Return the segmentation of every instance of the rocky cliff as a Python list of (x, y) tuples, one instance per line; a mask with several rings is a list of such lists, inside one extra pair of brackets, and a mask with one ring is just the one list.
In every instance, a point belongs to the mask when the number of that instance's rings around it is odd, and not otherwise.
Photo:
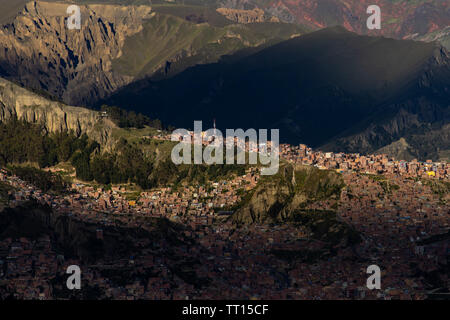
[[(437, 0), (410, 1), (406, 0), (318, 0), (217, 0), (218, 5), (229, 8), (250, 10), (261, 9), (268, 15), (277, 17), (281, 22), (298, 23), (310, 26), (314, 28), (321, 28), (338, 25), (344, 26), (347, 30), (361, 34), (380, 35), (401, 39), (415, 39), (429, 41), (442, 37), (442, 31), (447, 35), (443, 44), (449, 46), (448, 39), (448, 27), (450, 23), (450, 6), (449, 1)], [(378, 5), (381, 10), (381, 30), (368, 30), (366, 24), (369, 15), (366, 11), (370, 5)]]
[(64, 130), (72, 131), (78, 135), (85, 133), (91, 138), (105, 146), (109, 146), (112, 142), (110, 138), (112, 129), (116, 126), (110, 120), (101, 118), (98, 112), (84, 108), (68, 106), (60, 102), (48, 100), (37, 94), (31, 92), (9, 81), (0, 78), (0, 121), (6, 121), (13, 117), (34, 123), (41, 123), (48, 131), (52, 132)]
[[(85, 4), (80, 1), (75, 1), (81, 9), (81, 30), (69, 30), (66, 25), (68, 3), (47, 1), (29, 1), (23, 10), (11, 21), (0, 28), (0, 77), (15, 81), (26, 87), (45, 91), (71, 105), (82, 106), (91, 106), (124, 86), (144, 77), (153, 76), (158, 70), (164, 78), (170, 70), (169, 76), (192, 65), (216, 62), (220, 57), (248, 47), (254, 47), (270, 42), (283, 40), (304, 32), (299, 26), (279, 23), (268, 28), (264, 26), (255, 27), (250, 24), (246, 26), (229, 21), (213, 10), (216, 16), (213, 20), (193, 19), (192, 16), (202, 17), (203, 7), (193, 7), (192, 14), (183, 15), (185, 7), (171, 6), (161, 6), (168, 10), (155, 11), (149, 5), (93, 4)], [(230, 23), (215, 23), (218, 17)], [(171, 62), (171, 68), (165, 70), (166, 62)]]
[(332, 245), (352, 245), (360, 241), (360, 235), (355, 229), (338, 218), (335, 212), (331, 210), (325, 210), (309, 209), (307, 205), (322, 200), (339, 200), (342, 189), (345, 185), (340, 175), (333, 171), (321, 170), (314, 167), (284, 165), (277, 175), (260, 180), (255, 190), (244, 199), (240, 207), (231, 218), (235, 225), (239, 227), (251, 224), (268, 224), (289, 223), (306, 231), (310, 239), (320, 240)]
[(119, 74), (112, 70), (112, 59), (120, 57), (122, 53), (121, 49), (126, 38), (142, 30), (142, 21), (151, 15), (151, 6), (91, 5), (81, 6), (81, 30), (69, 30), (66, 26), (66, 21), (68, 4), (32, 1), (28, 3), (20, 14), (15, 17), (14, 21), (0, 29), (0, 74), (19, 81), (22, 85), (36, 89), (44, 90), (72, 105), (83, 105), (90, 101), (104, 96), (131, 81), (131, 77)]
[(224, 8), (218, 8), (216, 11), (223, 15), (228, 19), (240, 23), (250, 23), (273, 22), (279, 22), (279, 18), (267, 16), (264, 11), (258, 8), (251, 10), (244, 10)]
[(292, 220), (294, 213), (304, 208), (308, 203), (326, 199), (339, 199), (341, 190), (344, 186), (342, 179), (338, 174), (332, 171), (320, 170), (314, 167), (306, 166), (298, 166), (284, 165), (280, 169), (278, 174), (269, 177), (263, 178), (252, 192), (248, 194), (232, 217), (233, 221), (238, 224), (263, 223), (274, 223)]

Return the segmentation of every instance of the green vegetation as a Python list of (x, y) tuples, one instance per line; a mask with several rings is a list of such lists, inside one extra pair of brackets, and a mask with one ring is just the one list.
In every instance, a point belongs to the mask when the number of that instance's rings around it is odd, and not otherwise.
[(246, 48), (255, 47), (288, 39), (293, 35), (306, 33), (306, 28), (293, 24), (275, 23), (244, 25), (234, 24), (216, 12), (201, 7), (189, 6), (167, 6), (154, 6), (155, 15), (146, 21), (141, 32), (126, 39), (121, 57), (113, 61), (113, 68), (120, 73), (138, 77), (152, 74), (162, 67), (169, 60), (173, 60), (174, 55), (182, 55), (183, 60), (174, 62), (170, 71), (171, 75), (194, 65), (217, 62), (222, 56), (231, 54)]
[[(292, 220), (292, 216), (297, 212), (318, 201), (331, 199), (337, 201), (340, 199), (340, 195), (342, 188), (346, 185), (343, 181), (342, 176), (334, 171), (324, 170), (309, 166), (295, 166), (284, 163), (280, 165), (279, 172), (272, 176), (261, 177), (256, 188), (243, 197), (240, 203), (235, 206), (236, 211), (232, 218), (233, 222), (239, 225), (251, 223), (280, 223)], [(336, 209), (338, 204), (333, 205)]]
[(390, 181), (386, 180), (384, 181), (380, 181), (379, 183), (383, 190), (386, 194), (390, 194), (393, 192), (391, 191), (396, 191), (400, 189), (400, 186), (396, 185), (397, 184), (392, 184)]
[(156, 119), (152, 120), (147, 116), (140, 113), (136, 113), (133, 111), (127, 111), (122, 109), (118, 107), (113, 106), (101, 105), (101, 111), (107, 113), (108, 118), (121, 128), (136, 128), (141, 129), (148, 126), (158, 129), (162, 129), (162, 125), (160, 120)]
[[(116, 155), (105, 153), (100, 155), (100, 145), (86, 136), (77, 137), (71, 132), (46, 133), (42, 126), (15, 119), (8, 122), (0, 124), (0, 165), (31, 163), (43, 168), (55, 165), (59, 163), (70, 161), (75, 168), (77, 178), (86, 181), (96, 180), (100, 183), (107, 184), (111, 183), (134, 182), (143, 187), (147, 187), (146, 178), (151, 170), (151, 165), (144, 161), (142, 152), (127, 144), (125, 140), (120, 141), (116, 149), (121, 151)], [(26, 170), (15, 166), (14, 172), (19, 175), (23, 175), (24, 179), (38, 186), (44, 191), (51, 189), (51, 182), (56, 183), (55, 187), (59, 189), (59, 185), (52, 177), (41, 174), (39, 170), (30, 168)]]
[(125, 139), (121, 139), (116, 146), (116, 152), (110, 153), (97, 154), (91, 158), (82, 157), (83, 167), (90, 170), (86, 172), (88, 180), (94, 180), (101, 184), (120, 183), (125, 183), (132, 182), (137, 184), (144, 189), (152, 187), (148, 178), (152, 170), (153, 166), (151, 162), (147, 160), (141, 150), (130, 144)]
[(340, 174), (330, 170), (323, 170), (310, 166), (303, 166), (294, 168), (289, 165), (281, 165), (278, 173), (272, 176), (262, 177), (261, 183), (273, 183), (288, 186), (291, 194), (300, 193), (304, 194), (311, 201), (316, 201), (333, 198), (339, 200), (341, 191), (345, 185)]
[(318, 250), (303, 249), (293, 250), (283, 250), (279, 249), (271, 250), (270, 253), (281, 259), (285, 260), (289, 263), (300, 261), (304, 263), (315, 263), (321, 260), (326, 259), (336, 254), (335, 246), (340, 244), (349, 245), (355, 245), (361, 241), (361, 236), (354, 228), (338, 220), (335, 213), (336, 212), (323, 210), (297, 210), (290, 220), (290, 222), (299, 227), (307, 229), (311, 233), (311, 238), (317, 240), (325, 242), (326, 246), (322, 249)]
[(319, 200), (334, 198), (339, 199), (341, 191), (345, 185), (339, 174), (332, 171), (313, 168), (314, 169), (295, 170), (295, 191), (305, 193), (310, 199)]
[(390, 194), (394, 191), (396, 191), (400, 189), (400, 186), (392, 183), (390, 180), (383, 175), (367, 174), (361, 174), (368, 177), (374, 181), (374, 182), (378, 182), (385, 194)]
[[(42, 168), (69, 163), (75, 168), (77, 178), (83, 181), (94, 181), (104, 185), (126, 183), (133, 183), (144, 189), (171, 184), (176, 187), (184, 183), (193, 183), (202, 184), (222, 178), (226, 179), (234, 175), (241, 175), (245, 173), (246, 166), (238, 165), (181, 165), (177, 166), (171, 161), (170, 156), (174, 143), (167, 141), (158, 141), (143, 137), (144, 133), (150, 135), (156, 132), (155, 128), (145, 127), (141, 129), (131, 128), (120, 128), (114, 131), (113, 135), (116, 142), (112, 150), (104, 151), (98, 143), (89, 139), (85, 134), (79, 137), (70, 132), (47, 133), (42, 126), (14, 119), (5, 123), (0, 123), (0, 166), (26, 164)], [(41, 184), (38, 180), (40, 174), (36, 171), (20, 172), (45, 191), (51, 189), (50, 184), (52, 177), (44, 177)], [(130, 123), (137, 125), (133, 119)], [(125, 119), (129, 119), (129, 112)]]
[[(88, 139), (86, 135), (78, 138), (73, 133), (69, 132), (48, 133), (41, 125), (28, 123), (22, 120), (13, 119), (4, 123), (0, 123), (0, 165), (4, 166), (8, 164), (23, 163), (36, 163), (40, 168), (51, 166), (61, 162), (68, 161), (77, 150), (84, 151), (88, 144)], [(97, 148), (99, 144), (91, 143), (91, 148)]]

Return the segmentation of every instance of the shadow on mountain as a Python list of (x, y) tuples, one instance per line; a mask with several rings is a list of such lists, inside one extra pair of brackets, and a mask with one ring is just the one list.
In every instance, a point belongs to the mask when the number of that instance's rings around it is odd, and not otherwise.
[[(219, 63), (195, 66), (169, 78), (159, 77), (148, 78), (131, 84), (104, 101), (99, 102), (135, 110), (160, 119), (167, 125), (171, 124), (177, 127), (192, 128), (194, 120), (204, 120), (208, 126), (213, 118), (217, 119), (219, 128), (279, 128), (282, 142), (305, 143), (314, 147), (326, 145), (326, 149), (344, 151), (372, 152), (399, 139), (410, 130), (425, 124), (445, 125), (450, 118), (449, 106), (450, 60), (448, 52), (434, 43), (394, 40), (381, 37), (358, 36), (340, 27), (333, 27), (288, 40), (251, 54), (223, 57)], [(351, 142), (341, 139), (363, 134)]]

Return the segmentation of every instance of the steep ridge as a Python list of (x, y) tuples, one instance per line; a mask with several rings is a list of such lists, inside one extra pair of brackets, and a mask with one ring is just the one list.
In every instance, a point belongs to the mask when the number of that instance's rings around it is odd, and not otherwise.
[(227, 9), (229, 8), (217, 8), (217, 12), (223, 15), (228, 19), (240, 23), (257, 23), (269, 21), (275, 22), (279, 22), (279, 19), (275, 17), (269, 17), (265, 15), (264, 11), (258, 8), (251, 10)]
[(194, 120), (212, 121), (216, 117), (221, 128), (280, 128), (281, 140), (293, 143), (303, 143), (328, 150), (366, 153), (375, 151), (397, 140), (423, 125), (436, 129), (449, 122), (450, 68), (448, 51), (436, 44), (411, 41), (404, 41), (375, 37), (359, 36), (339, 26), (307, 34), (275, 45), (248, 56), (223, 61), (219, 63), (194, 67), (170, 79), (159, 80), (150, 78), (129, 86), (111, 97), (105, 102), (143, 112), (179, 127), (191, 128)]
[(13, 117), (33, 123), (41, 123), (48, 132), (67, 131), (72, 131), (79, 136), (85, 133), (90, 137), (106, 147), (110, 146), (113, 142), (111, 138), (112, 129), (116, 127), (110, 120), (101, 117), (99, 112), (83, 108), (67, 106), (60, 102), (50, 100), (29, 91), (9, 81), (0, 78), (0, 122), (7, 121)]
[(146, 6), (132, 7), (125, 7), (109, 5), (90, 5), (81, 7), (82, 21), (82, 30), (68, 30), (65, 24), (67, 4), (38, 1), (26, 3), (24, 10), (17, 16), (13, 22), (0, 29), (0, 75), (16, 80), (25, 86), (46, 91), (70, 104), (81, 105), (106, 94), (131, 81), (131, 77), (118, 74), (112, 71), (111, 58), (120, 56), (125, 38), (142, 30), (142, 20), (150, 15), (151, 8)]
[[(282, 32), (270, 32), (269, 28), (263, 32), (258, 28), (230, 23), (219, 27), (193, 19), (190, 15), (180, 17), (174, 14), (155, 12), (149, 5), (91, 4), (80, 4), (81, 12), (81, 30), (68, 30), (65, 24), (67, 13), (68, 3), (40, 1), (27, 2), (22, 12), (11, 22), (0, 28), (0, 76), (17, 82), (27, 87), (48, 92), (68, 104), (81, 106), (90, 105), (140, 77), (153, 74), (158, 70), (164, 70), (167, 60), (174, 64), (171, 73), (197, 63), (207, 63), (216, 61), (221, 55), (230, 54), (241, 49), (258, 46), (273, 41), (279, 41), (304, 32), (299, 26), (284, 24), (273, 25), (275, 29), (282, 29)], [(182, 64), (174, 65), (182, 59)]]
[[(337, 25), (344, 26), (347, 30), (361, 34), (380, 35), (401, 39), (415, 39), (428, 40), (425, 36), (444, 29), (450, 25), (450, 5), (448, 1), (434, 0), (420, 0), (416, 1), (400, 0), (381, 0), (377, 1), (367, 0), (322, 0), (318, 1), (310, 0), (218, 0), (217, 5), (229, 8), (242, 9), (251, 9), (258, 8), (264, 10), (266, 14), (276, 16), (280, 21), (301, 23), (316, 28), (323, 28)], [(369, 5), (378, 5), (381, 10), (382, 25), (380, 30), (367, 30), (366, 22), (369, 15), (366, 11)]]
[[(296, 25), (280, 23), (240, 24), (232, 24), (221, 27), (212, 26), (207, 23), (194, 23), (186, 19), (191, 19), (188, 15), (185, 19), (169, 14), (162, 14), (156, 13), (152, 18), (145, 22), (143, 31), (126, 39), (122, 56), (112, 61), (114, 70), (122, 74), (132, 75), (136, 80), (159, 72), (160, 76), (165, 77), (172, 76), (190, 66), (215, 62), (221, 57), (248, 48), (253, 48), (278, 42), (303, 33), (303, 28)], [(167, 73), (164, 67), (168, 59), (171, 63)]]
[[(433, 53), (423, 66), (422, 70), (416, 79), (397, 101), (388, 101), (391, 105), (384, 104), (381, 109), (385, 114), (381, 115), (377, 114), (368, 118), (363, 122), (347, 130), (322, 147), (326, 149), (336, 150), (343, 146), (348, 152), (385, 152), (400, 159), (410, 160), (414, 158), (440, 160), (449, 160), (448, 153), (450, 149), (450, 143), (448, 139), (450, 132), (449, 124), (450, 120), (450, 53), (444, 48), (436, 48)], [(399, 141), (403, 148), (397, 149), (395, 145), (399, 146)], [(391, 143), (395, 143), (392, 147), (388, 147)], [(403, 138), (404, 142), (398, 140)]]
[(434, 41), (440, 42), (443, 46), (447, 48), (447, 50), (450, 50), (450, 26), (447, 27), (421, 36), (416, 36), (412, 37), (413, 39), (423, 41), (429, 42)]
[(308, 229), (309, 238), (326, 242), (334, 245), (341, 244), (350, 245), (360, 241), (360, 235), (353, 228), (336, 217), (336, 213), (331, 210), (324, 210), (310, 209), (309, 205), (318, 201), (327, 200), (338, 203), (342, 190), (345, 186), (342, 177), (333, 171), (320, 170), (314, 167), (285, 165), (276, 175), (265, 178), (259, 181), (257, 187), (249, 193), (239, 206), (236, 212), (230, 218), (237, 227), (250, 224), (285, 223), (293, 223), (295, 226)]

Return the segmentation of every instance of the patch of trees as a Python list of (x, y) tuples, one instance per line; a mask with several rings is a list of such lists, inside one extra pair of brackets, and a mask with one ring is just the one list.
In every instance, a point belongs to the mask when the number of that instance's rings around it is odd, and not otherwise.
[(83, 161), (79, 161), (80, 156), (88, 160), (93, 150), (99, 150), (98, 143), (91, 141), (85, 134), (80, 137), (78, 137), (71, 132), (63, 131), (55, 133), (48, 133), (43, 126), (16, 119), (13, 119), (7, 122), (0, 123), (0, 165), (4, 166), (8, 164), (27, 163), (36, 163), (41, 168), (49, 167), (57, 164), (61, 162), (71, 161), (74, 166), (82, 171)]
[[(245, 166), (239, 165), (175, 165), (170, 158), (155, 163), (154, 159), (147, 156), (137, 147), (121, 138), (116, 147), (115, 152), (109, 153), (96, 154), (87, 165), (90, 171), (89, 180), (94, 180), (102, 184), (135, 183), (144, 189), (148, 189), (160, 186), (165, 186), (171, 184), (176, 186), (183, 182), (192, 183), (205, 184), (209, 181), (214, 181), (229, 178), (232, 174), (241, 175), (245, 174)], [(79, 169), (77, 169), (77, 176), (79, 176)]]
[(9, 168), (10, 171), (21, 179), (34, 185), (38, 188), (44, 192), (52, 191), (57, 192), (61, 192), (65, 190), (66, 184), (60, 175), (55, 174), (31, 167), (11, 166)]
[[(62, 162), (70, 162), (75, 168), (77, 178), (84, 181), (95, 181), (104, 185), (124, 183), (134, 183), (145, 189), (171, 184), (178, 185), (183, 182), (205, 184), (209, 181), (215, 181), (227, 178), (234, 174), (241, 175), (245, 173), (246, 166), (240, 165), (181, 165), (177, 166), (171, 161), (170, 156), (156, 163), (156, 156), (147, 156), (138, 145), (130, 143), (124, 139), (119, 140), (113, 152), (101, 152), (101, 148), (98, 143), (89, 139), (85, 134), (79, 137), (70, 132), (49, 133), (41, 125), (29, 123), (21, 120), (14, 119), (4, 123), (0, 123), (0, 166), (28, 163), (36, 164), (41, 168), (50, 167)], [(59, 190), (59, 182), (50, 176), (43, 176), (33, 169), (26, 171), (17, 168), (24, 179), (36, 185), (44, 191), (51, 189), (54, 182)]]
[(144, 128), (144, 126), (149, 126), (158, 129), (162, 129), (162, 125), (160, 119), (151, 119), (143, 114), (125, 110), (118, 107), (113, 106), (101, 105), (101, 111), (106, 112), (109, 118), (118, 126), (122, 128)]
[(100, 183), (105, 184), (129, 183), (130, 182), (135, 183), (144, 189), (148, 189), (153, 187), (152, 181), (148, 180), (153, 168), (153, 164), (151, 160), (145, 157), (142, 151), (133, 145), (129, 143), (124, 139), (121, 139), (117, 145), (114, 153), (108, 153), (98, 154), (93, 157), (89, 163), (90, 172), (94, 180)]
[(45, 146), (50, 142), (43, 137), (43, 128), (38, 126), (14, 119), (5, 123), (0, 123), (0, 165), (4, 166), (9, 163), (37, 162), (45, 155)]

